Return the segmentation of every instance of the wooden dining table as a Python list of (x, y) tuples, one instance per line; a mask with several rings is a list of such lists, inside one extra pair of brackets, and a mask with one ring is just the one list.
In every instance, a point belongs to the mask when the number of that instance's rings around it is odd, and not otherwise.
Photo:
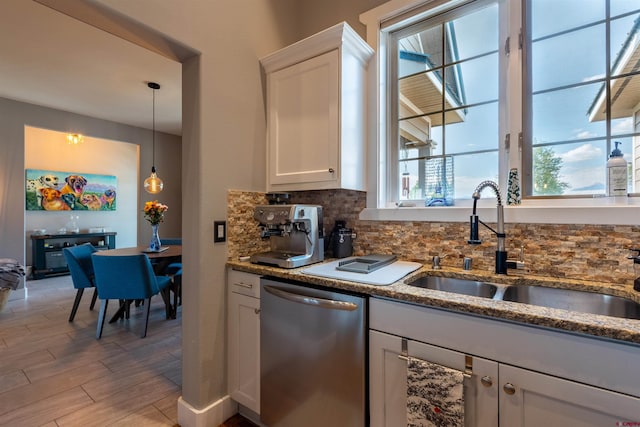
[(146, 246), (142, 245), (140, 246), (130, 247), (106, 250), (97, 252), (100, 255), (110, 256), (131, 255), (144, 253), (152, 260), (158, 259), (159, 260), (170, 258), (181, 257), (182, 253), (182, 245), (162, 245), (163, 250), (158, 252), (152, 251), (148, 251)]
[[(93, 256), (114, 256), (135, 255), (143, 253), (149, 258), (152, 263), (155, 272), (159, 275), (163, 272), (170, 263), (175, 262), (180, 262), (182, 254), (182, 245), (163, 245), (161, 251), (149, 251), (147, 246), (142, 245), (140, 246), (103, 250), (96, 252)], [(125, 305), (122, 305), (116, 313), (108, 323), (112, 323), (124, 316)], [(175, 318), (177, 307), (172, 306), (167, 308), (167, 317)], [(178, 290), (173, 289), (174, 293)]]

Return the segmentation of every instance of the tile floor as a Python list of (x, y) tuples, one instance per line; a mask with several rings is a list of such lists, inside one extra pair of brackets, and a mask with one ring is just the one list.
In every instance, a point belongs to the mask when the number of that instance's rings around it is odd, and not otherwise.
[[(132, 307), (130, 320), (105, 325), (101, 341), (95, 339), (96, 324), (99, 308), (99, 299), (93, 312), (89, 310), (91, 291), (86, 291), (74, 322), (69, 324), (68, 318), (75, 293), (69, 275), (27, 282), (28, 299), (9, 302), (0, 314), (0, 426), (83, 426), (177, 426), (177, 400), (181, 393), (181, 307), (175, 320), (166, 320), (161, 296), (153, 297), (147, 337), (143, 339), (139, 338), (143, 309)], [(111, 302), (107, 315), (114, 313), (116, 304)]]

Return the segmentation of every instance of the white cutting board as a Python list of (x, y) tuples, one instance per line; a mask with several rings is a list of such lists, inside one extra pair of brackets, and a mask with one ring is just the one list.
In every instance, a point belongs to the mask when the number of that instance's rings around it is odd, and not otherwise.
[(374, 285), (389, 285), (401, 279), (408, 274), (422, 267), (420, 263), (404, 261), (396, 261), (368, 274), (345, 271), (336, 269), (340, 262), (346, 260), (344, 259), (334, 261), (321, 264), (317, 264), (302, 270), (302, 273), (315, 276), (323, 277)]

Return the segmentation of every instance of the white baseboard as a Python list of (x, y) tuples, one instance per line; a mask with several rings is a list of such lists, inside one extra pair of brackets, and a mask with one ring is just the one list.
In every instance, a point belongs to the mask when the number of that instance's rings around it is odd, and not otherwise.
[(182, 427), (216, 427), (220, 425), (229, 418), (238, 413), (238, 404), (228, 396), (224, 397), (202, 409), (196, 409), (188, 403), (181, 396), (178, 400), (178, 424)]

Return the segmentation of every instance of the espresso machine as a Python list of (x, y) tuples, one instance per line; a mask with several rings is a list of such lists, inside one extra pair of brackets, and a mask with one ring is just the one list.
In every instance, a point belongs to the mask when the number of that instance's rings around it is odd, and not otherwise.
[(261, 238), (270, 240), (270, 251), (252, 255), (250, 259), (251, 263), (273, 265), (285, 268), (294, 268), (322, 261), (324, 260), (324, 240), (322, 207), (314, 205), (284, 204), (279, 205), (260, 205), (255, 207), (254, 218), (259, 222)]

